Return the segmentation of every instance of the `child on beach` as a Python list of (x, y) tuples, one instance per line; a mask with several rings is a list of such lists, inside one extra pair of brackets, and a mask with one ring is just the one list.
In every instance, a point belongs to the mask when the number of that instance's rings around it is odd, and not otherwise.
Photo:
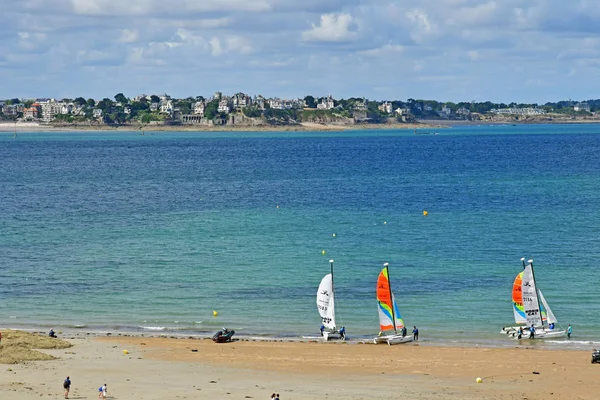
[(64, 396), (65, 399), (68, 399), (71, 383), (70, 378), (68, 375), (64, 381), (63, 386), (65, 391)]
[(98, 399), (104, 400), (105, 398), (106, 400), (107, 392), (107, 387), (106, 383), (98, 389)]

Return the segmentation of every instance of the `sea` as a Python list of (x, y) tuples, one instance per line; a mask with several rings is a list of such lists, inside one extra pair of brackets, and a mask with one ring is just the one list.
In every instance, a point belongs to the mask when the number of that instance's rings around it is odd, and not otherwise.
[(163, 335), (210, 336), (222, 327), (235, 330), (238, 337), (292, 340), (318, 339), (321, 322), (316, 305), (316, 290), (333, 259), (337, 323), (345, 328), (350, 342), (371, 339), (379, 330), (375, 293), (377, 277), (385, 262), (389, 263), (391, 283), (401, 314), (410, 331), (417, 325), (423, 344), (512, 347), (520, 344), (499, 333), (503, 326), (514, 324), (511, 297), (513, 279), (522, 269), (521, 258), (533, 259), (536, 281), (561, 326), (573, 325), (573, 337), (522, 344), (558, 348), (588, 349), (600, 344), (600, 124), (565, 125), (488, 125), (414, 130), (378, 130), (331, 132), (145, 132), (40, 132), (0, 133), (0, 326), (41, 331)]

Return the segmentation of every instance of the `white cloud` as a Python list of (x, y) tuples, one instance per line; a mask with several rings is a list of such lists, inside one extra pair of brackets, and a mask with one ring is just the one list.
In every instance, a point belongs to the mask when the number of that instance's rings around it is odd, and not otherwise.
[(269, 11), (272, 6), (268, 0), (256, 0), (252, 1), (240, 0), (171, 0), (167, 2), (159, 0), (70, 0), (71, 5), (74, 12), (81, 15), (102, 16), (138, 16), (167, 15), (183, 15), (193, 13), (217, 12), (230, 11)]
[(387, 44), (383, 46), (378, 48), (360, 51), (357, 53), (364, 56), (372, 57), (389, 56), (389, 55), (398, 54), (402, 53), (404, 50), (404, 46), (398, 45)]
[[(510, 100), (516, 96), (523, 100), (566, 93), (573, 98), (592, 98), (599, 89), (583, 77), (596, 76), (600, 65), (600, 2), (551, 0), (419, 0), (302, 0), (169, 0), (15, 0), (0, 13), (0, 71), (3, 92), (55, 97), (69, 97), (67, 91), (89, 90), (91, 96), (102, 97), (130, 89), (140, 93), (159, 88), (172, 94), (221, 90), (247, 90), (265, 94), (282, 95), (282, 89), (273, 82), (287, 82), (288, 94), (302, 95), (313, 90), (345, 95), (368, 95), (376, 86), (383, 91), (376, 96), (444, 97), (449, 100), (475, 99)], [(550, 86), (538, 85), (535, 91), (522, 92), (522, 86), (538, 79), (548, 82)], [(90, 79), (90, 67), (111, 77), (100, 81)], [(128, 79), (110, 68), (128, 68)], [(30, 81), (30, 76), (38, 76), (43, 87)], [(373, 75), (375, 65), (370, 58), (377, 58), (377, 73)], [(202, 82), (189, 78), (203, 75)], [(436, 75), (449, 78), (435, 80)]]
[(416, 42), (420, 42), (423, 35), (428, 35), (434, 32), (434, 27), (430, 21), (428, 14), (424, 11), (419, 9), (413, 9), (413, 10), (406, 12), (406, 16), (413, 24), (414, 28), (411, 36)]
[(222, 49), (221, 43), (219, 38), (218, 37), (214, 37), (210, 39), (209, 43), (212, 48), (212, 55), (214, 56), (218, 56), (224, 53), (224, 49)]
[(356, 38), (356, 31), (352, 31), (353, 18), (350, 14), (344, 13), (346, 14), (329, 14), (321, 15), (319, 25), (312, 24), (312, 29), (303, 32), (302, 37), (305, 41), (336, 42), (350, 40)]
[(214, 56), (219, 56), (223, 54), (232, 52), (241, 54), (246, 55), (252, 53), (253, 49), (249, 42), (244, 38), (239, 36), (235, 36), (231, 35), (226, 37), (222, 39), (218, 37), (212, 37), (209, 42), (212, 49), (211, 53)]
[(135, 42), (139, 39), (139, 34), (137, 30), (123, 29), (121, 29), (121, 33), (119, 39), (118, 37), (118, 42), (125, 43), (130, 43)]

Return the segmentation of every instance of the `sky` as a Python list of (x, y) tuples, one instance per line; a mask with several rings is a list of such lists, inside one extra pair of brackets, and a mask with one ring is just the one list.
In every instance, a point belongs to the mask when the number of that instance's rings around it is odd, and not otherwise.
[(120, 91), (130, 98), (139, 94), (168, 94), (175, 97), (210, 95), (216, 91), (288, 98), (331, 95), (335, 98), (364, 97), (374, 100), (434, 99), (440, 101), (546, 102), (571, 99), (582, 100), (600, 97), (600, 1), (593, 0), (312, 0), (0, 0), (0, 98), (67, 97), (111, 98)]

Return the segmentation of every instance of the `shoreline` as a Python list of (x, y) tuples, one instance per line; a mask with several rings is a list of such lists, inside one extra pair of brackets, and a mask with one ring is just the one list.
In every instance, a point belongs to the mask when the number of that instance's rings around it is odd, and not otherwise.
[(401, 130), (424, 129), (441, 129), (445, 127), (440, 124), (416, 123), (378, 124), (364, 124), (348, 125), (305, 123), (298, 125), (285, 125), (279, 126), (275, 125), (235, 126), (179, 125), (148, 125), (142, 129), (138, 126), (76, 125), (47, 125), (35, 123), (0, 123), (0, 132), (43, 132), (168, 132), (328, 132), (362, 130)]
[(91, 125), (64, 125), (42, 124), (33, 122), (15, 123), (0, 122), (0, 132), (41, 132), (69, 133), (74, 132), (202, 132), (342, 132), (363, 130), (370, 131), (429, 129), (446, 129), (456, 127), (490, 126), (553, 125), (585, 125), (600, 124), (600, 120), (545, 120), (503, 121), (485, 120), (479, 121), (457, 120), (431, 120), (423, 119), (413, 123), (356, 124), (352, 125), (312, 123), (308, 122), (297, 125), (231, 125), (219, 126), (197, 125), (147, 125), (142, 129), (138, 126), (129, 125), (123, 126)]
[[(590, 352), (565, 350), (554, 351), (535, 349), (529, 347), (500, 349), (423, 346), (417, 343), (392, 346), (380, 345), (304, 342), (268, 342), (236, 341), (219, 345), (209, 340), (135, 337), (99, 337), (68, 339), (74, 346), (70, 349), (44, 351), (59, 359), (11, 365), (9, 373), (0, 374), (0, 396), (17, 400), (30, 400), (44, 396), (60, 396), (62, 379), (69, 374), (73, 383), (71, 398), (94, 399), (99, 385), (108, 383), (109, 397), (155, 399), (173, 398), (224, 397), (234, 399), (265, 398), (278, 391), (285, 400), (316, 399), (388, 399), (400, 397), (426, 399), (546, 399), (554, 396), (572, 399), (595, 399), (600, 386), (597, 377), (600, 367), (590, 363)], [(484, 381), (480, 384), (476, 383), (477, 376)]]
[[(476, 338), (469, 336), (464, 336), (462, 332), (455, 332), (446, 337), (432, 336), (427, 335), (427, 330), (421, 329), (422, 336), (419, 345), (428, 347), (441, 348), (478, 348), (497, 349), (520, 348), (532, 348), (551, 351), (590, 351), (594, 348), (600, 348), (600, 342), (587, 337), (575, 337), (571, 339), (564, 337), (545, 340), (538, 340), (531, 342), (524, 338), (520, 341), (501, 334), (490, 335)], [(52, 327), (61, 336), (72, 339), (107, 338), (139, 338), (208, 340), (212, 338), (213, 334), (221, 328), (194, 329), (142, 328), (125, 328), (91, 327), (87, 326), (77, 327), (68, 327), (56, 324), (45, 326), (6, 326), (0, 329), (13, 330), (43, 335)], [(234, 339), (240, 342), (289, 343), (315, 343), (362, 345), (371, 345), (375, 334), (351, 335), (347, 337), (346, 341), (335, 341), (323, 342), (318, 332), (299, 334), (268, 332), (251, 332), (239, 331), (234, 326), (235, 334)]]

